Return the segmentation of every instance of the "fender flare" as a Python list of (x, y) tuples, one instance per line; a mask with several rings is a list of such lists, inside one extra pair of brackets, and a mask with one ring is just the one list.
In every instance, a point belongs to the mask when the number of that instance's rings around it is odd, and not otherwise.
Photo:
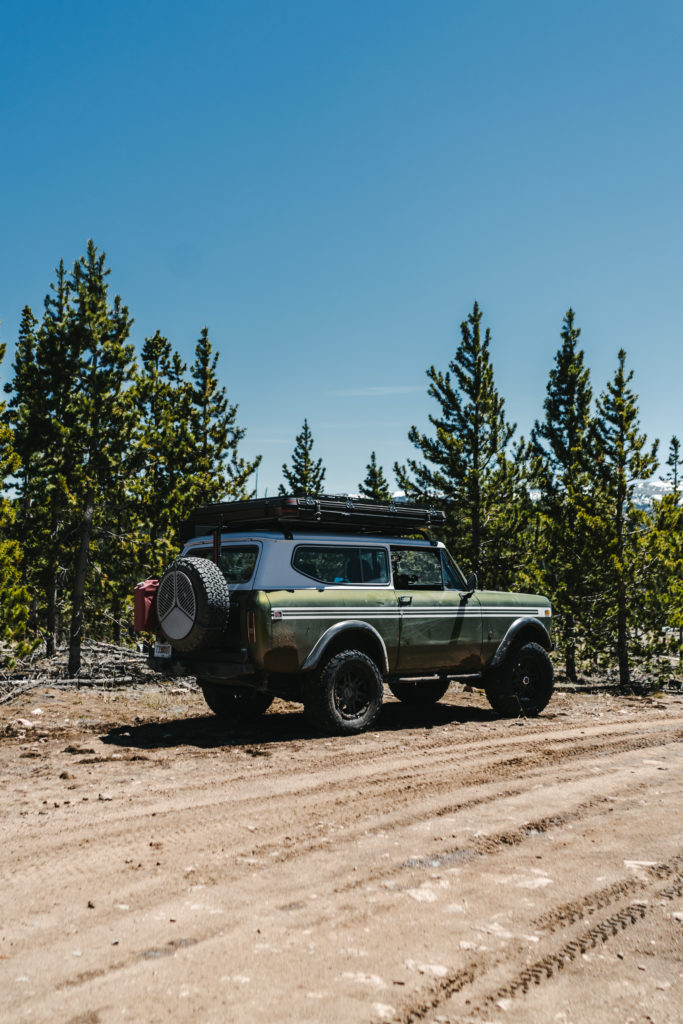
[(354, 631), (361, 631), (367, 633), (376, 643), (381, 653), (382, 664), (378, 667), (384, 676), (389, 672), (388, 656), (385, 643), (378, 631), (368, 623), (361, 620), (345, 620), (335, 624), (326, 630), (318, 640), (301, 667), (301, 671), (309, 671), (317, 667), (329, 643), (345, 632)]
[(524, 630), (532, 633), (532, 639), (547, 651), (551, 651), (553, 646), (548, 633), (539, 620), (531, 617), (520, 617), (511, 624), (493, 656), (486, 665), (487, 669), (500, 667), (504, 661), (511, 647), (516, 641), (520, 633)]

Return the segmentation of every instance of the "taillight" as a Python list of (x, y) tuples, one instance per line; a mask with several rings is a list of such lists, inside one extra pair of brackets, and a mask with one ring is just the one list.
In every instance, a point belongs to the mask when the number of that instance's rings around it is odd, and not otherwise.
[(247, 613), (247, 637), (249, 642), (255, 643), (256, 639), (255, 617), (254, 612), (250, 610)]

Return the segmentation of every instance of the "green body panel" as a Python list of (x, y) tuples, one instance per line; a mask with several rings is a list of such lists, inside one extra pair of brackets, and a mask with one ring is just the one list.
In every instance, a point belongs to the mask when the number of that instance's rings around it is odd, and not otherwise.
[(486, 664), (493, 656), (512, 625), (520, 618), (531, 618), (539, 620), (549, 636), (551, 620), (549, 600), (542, 596), (507, 592), (477, 591), (476, 596), (481, 607), (483, 644), (482, 649), (482, 664)]
[(271, 638), (270, 650), (265, 654), (263, 667), (270, 672), (291, 672), (300, 669), (315, 646), (326, 631), (337, 624), (346, 621), (361, 621), (374, 629), (382, 639), (386, 648), (390, 671), (394, 671), (398, 656), (399, 632), (399, 615), (396, 594), (392, 589), (335, 587), (322, 587), (318, 589), (277, 590), (267, 594), (271, 610), (270, 634)]
[[(322, 586), (315, 588), (251, 592), (247, 605), (255, 614), (256, 640), (248, 644), (250, 662), (259, 670), (274, 673), (294, 673), (300, 670), (315, 647), (328, 630), (343, 623), (360, 622), (366, 624), (379, 634), (386, 649), (390, 674), (427, 674), (444, 670), (456, 673), (477, 673), (493, 656), (512, 625), (520, 618), (536, 618), (549, 633), (551, 607), (546, 599), (535, 595), (480, 591), (468, 596), (453, 590), (396, 590)], [(246, 609), (243, 605), (242, 616), (246, 622)]]
[(443, 670), (475, 674), (489, 661), (515, 621), (520, 618), (537, 618), (549, 631), (549, 602), (539, 596), (481, 591), (467, 598), (456, 591), (419, 590), (401, 591), (339, 587), (322, 587), (318, 589), (285, 590), (253, 593), (251, 603), (256, 613), (256, 644), (250, 646), (250, 654), (257, 667), (269, 672), (291, 673), (300, 670), (318, 642), (330, 628), (344, 622), (364, 622), (378, 633), (385, 645), (390, 673), (428, 673)]
[(476, 597), (465, 598), (455, 590), (397, 590), (396, 594), (401, 613), (398, 671), (407, 674), (413, 673), (426, 674), (442, 669), (448, 669), (465, 673), (478, 671), (481, 665), (482, 635), (481, 611)]
[[(247, 647), (250, 662), (257, 671), (264, 671), (267, 667), (265, 663), (272, 648), (271, 625), (271, 606), (267, 594), (263, 591), (256, 590), (248, 593), (247, 599), (243, 604), (242, 637), (247, 638)], [(247, 610), (254, 612), (255, 640), (251, 642), (248, 638), (247, 619)], [(284, 671), (284, 669), (279, 670), (271, 669), (271, 671)]]

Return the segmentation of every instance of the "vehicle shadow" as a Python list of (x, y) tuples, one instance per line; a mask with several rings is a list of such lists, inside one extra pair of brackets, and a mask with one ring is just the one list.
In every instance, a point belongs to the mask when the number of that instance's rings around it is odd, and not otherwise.
[[(206, 748), (258, 746), (322, 738), (309, 725), (301, 709), (294, 708), (285, 711), (271, 710), (264, 716), (248, 723), (229, 723), (212, 714), (175, 719), (159, 722), (123, 725), (112, 728), (99, 738), (103, 743), (117, 747), (150, 750), (188, 746)], [(447, 704), (438, 704), (423, 708), (387, 702), (383, 707), (380, 719), (370, 734), (415, 729), (429, 730), (436, 727), (473, 722), (493, 722), (500, 718), (493, 710)], [(334, 737), (343, 744), (345, 737)]]

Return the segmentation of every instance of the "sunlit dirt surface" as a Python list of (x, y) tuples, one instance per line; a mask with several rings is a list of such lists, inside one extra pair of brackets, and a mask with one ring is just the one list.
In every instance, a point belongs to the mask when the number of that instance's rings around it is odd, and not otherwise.
[(574, 1024), (597, 1022), (680, 1022), (683, 995), (683, 699), (671, 695), (654, 699), (558, 694), (538, 720), (498, 720), (480, 695), (454, 687), (439, 705), (415, 712), (388, 697), (377, 730), (353, 739), (312, 736), (298, 707), (276, 701), (266, 716), (249, 728), (232, 728), (210, 715), (199, 694), (170, 684), (107, 691), (34, 691), (0, 708), (0, 1019), (91, 1024), (125, 1021), (192, 1021), (198, 1024), (305, 1022), (490, 1022)]

